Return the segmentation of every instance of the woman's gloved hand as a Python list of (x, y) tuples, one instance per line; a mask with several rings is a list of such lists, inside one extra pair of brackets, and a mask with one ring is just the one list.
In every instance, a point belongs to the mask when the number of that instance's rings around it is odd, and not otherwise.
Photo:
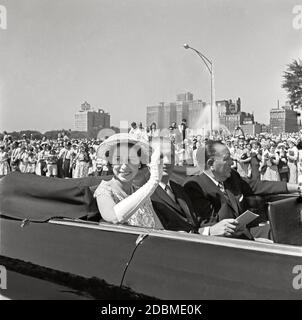
[(149, 165), (150, 175), (150, 180), (152, 180), (156, 182), (157, 183), (159, 183), (161, 180), (163, 172), (163, 162), (161, 158), (160, 145), (156, 146), (153, 153), (152, 152), (151, 160)]

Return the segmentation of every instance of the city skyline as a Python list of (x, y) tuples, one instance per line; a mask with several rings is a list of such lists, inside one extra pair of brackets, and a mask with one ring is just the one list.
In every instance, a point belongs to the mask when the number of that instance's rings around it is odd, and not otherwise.
[(144, 122), (148, 105), (156, 105), (162, 101), (173, 101), (177, 93), (192, 91), (197, 99), (210, 102), (210, 76), (202, 62), (194, 53), (184, 49), (182, 44), (187, 43), (214, 61), (216, 100), (241, 97), (246, 112), (254, 112), (256, 121), (268, 124), (270, 109), (276, 107), (278, 99), (283, 106), (286, 101), (286, 91), (281, 88), (282, 74), (291, 60), (302, 58), (302, 30), (294, 29), (292, 23), (294, 16), (293, 11), (296, 1), (264, 1), (242, 2), (238, 0), (219, 1), (173, 0), (140, 1), (136, 0), (122, 1), (91, 0), (83, 2), (79, 0), (49, 1), (29, 0), (23, 3), (15, 0), (0, 0), (0, 4), (7, 7), (7, 30), (0, 30), (0, 130), (12, 131), (26, 129), (35, 129), (44, 132), (51, 129), (72, 128), (74, 114), (84, 100), (97, 108), (101, 108), (110, 113), (113, 125), (118, 126), (121, 120)]

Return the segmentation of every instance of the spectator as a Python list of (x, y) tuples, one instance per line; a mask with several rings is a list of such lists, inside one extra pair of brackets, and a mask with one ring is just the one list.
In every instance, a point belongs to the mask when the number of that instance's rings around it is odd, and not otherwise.
[(281, 182), (282, 181), (288, 182), (289, 170), (289, 168), (287, 164), (288, 161), (287, 160), (286, 145), (283, 143), (279, 143), (277, 146), (277, 153), (279, 156), (279, 160), (278, 169), (279, 173)]
[(73, 171), (73, 178), (78, 178), (87, 177), (88, 175), (89, 167), (91, 163), (91, 161), (89, 155), (88, 146), (84, 144), (83, 144), (79, 147), (79, 151), (76, 155), (73, 161), (74, 161), (75, 167)]
[(0, 176), (2, 175), (6, 175), (10, 172), (10, 168), (9, 166), (8, 159), (9, 159), (7, 151), (6, 152), (5, 147), (4, 145), (0, 145)]
[(155, 122), (153, 122), (150, 126), (149, 132), (148, 133), (149, 141), (153, 139), (152, 138), (160, 136), (159, 135), (159, 129), (158, 131), (157, 126)]
[(242, 138), (238, 143), (238, 147), (233, 157), (234, 157), (237, 163), (237, 171), (240, 175), (242, 177), (247, 178), (249, 174), (250, 163), (251, 159), (250, 153), (246, 147), (245, 149), (244, 141)]
[(26, 172), (27, 173), (35, 174), (37, 158), (35, 153), (34, 151), (34, 147), (32, 146), (31, 145), (28, 149), (28, 161), (27, 165)]
[(287, 157), (288, 161), (289, 173), (289, 183), (297, 183), (298, 179), (298, 171), (297, 167), (298, 155), (298, 150), (296, 146), (297, 144), (296, 140), (294, 138), (290, 138), (288, 141), (289, 148), (288, 151)]
[(49, 152), (46, 157), (47, 170), (46, 175), (48, 177), (56, 177), (58, 173), (57, 165), (58, 157), (56, 152), (54, 148), (51, 148), (49, 151)]
[(61, 158), (62, 159), (63, 175), (64, 178), (69, 178), (73, 177), (71, 176), (72, 166), (71, 168), (72, 160), (74, 155), (74, 151), (72, 150), (71, 149), (72, 144), (70, 141), (66, 141), (64, 144), (64, 148), (62, 148), (59, 154), (59, 158)]
[(28, 149), (27, 151), (26, 146), (23, 145), (21, 148), (20, 157), (20, 161), (19, 166), (20, 172), (25, 173), (27, 172), (28, 161), (29, 156)]
[(276, 181), (280, 181), (279, 171), (278, 170), (278, 166), (280, 159), (279, 155), (276, 152), (276, 148), (274, 144), (270, 144), (272, 145), (268, 145), (268, 149), (267, 149), (263, 152), (262, 156), (261, 169), (262, 167), (261, 174), (261, 180)]
[(251, 146), (252, 146), (250, 154), (251, 160), (250, 158), (251, 172), (251, 179), (254, 180), (260, 180), (260, 172), (259, 170), (260, 166), (260, 162), (262, 159), (262, 155), (260, 149), (260, 143), (257, 141), (252, 141)]

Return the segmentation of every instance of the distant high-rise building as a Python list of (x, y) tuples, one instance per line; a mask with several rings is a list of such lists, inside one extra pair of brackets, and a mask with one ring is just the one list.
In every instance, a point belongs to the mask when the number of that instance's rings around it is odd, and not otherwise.
[(163, 128), (164, 110), (164, 103), (160, 103), (159, 105), (155, 106), (151, 106), (147, 107), (147, 117), (146, 122), (147, 126), (149, 126), (153, 123), (155, 123), (158, 129), (159, 127), (159, 129)]
[(189, 110), (189, 106), (187, 102), (183, 102), (181, 103), (177, 103), (176, 108), (176, 123), (179, 124), (181, 123), (183, 119), (186, 119), (188, 122)]
[(163, 119), (162, 127), (164, 128), (168, 128), (173, 122), (177, 122), (177, 108), (176, 103), (171, 103), (163, 106)]
[(285, 132), (289, 133), (298, 131), (297, 114), (297, 112), (289, 108), (285, 107), (280, 109), (279, 108), (275, 109), (275, 108), (271, 109), (270, 114), (270, 129), (271, 133), (275, 134), (279, 134)]
[(251, 123), (243, 124), (240, 126), (244, 133), (245, 134), (251, 135), (255, 135), (261, 133), (262, 131), (262, 125), (256, 122), (255, 123)]
[(220, 116), (224, 116), (229, 113), (229, 100), (222, 100), (220, 101), (216, 101), (216, 105), (219, 117)]
[(88, 132), (89, 137), (95, 138), (100, 130), (104, 128), (110, 128), (110, 114), (105, 112), (103, 109), (99, 109), (96, 111), (92, 109), (90, 104), (85, 101), (81, 106), (79, 111), (75, 113), (75, 123), (74, 127), (76, 131)]
[(190, 128), (196, 128), (196, 126), (198, 122), (199, 121), (203, 111), (206, 106), (206, 103), (201, 100), (194, 100), (188, 102), (188, 114), (187, 121), (189, 125)]
[[(217, 101), (216, 104), (218, 108), (219, 120), (221, 125), (223, 125), (231, 132), (233, 132), (238, 126), (247, 125), (246, 128), (250, 128), (250, 126), (255, 124), (254, 123), (254, 116), (253, 114), (241, 111), (241, 105), (237, 103), (241, 99), (239, 98), (236, 103), (234, 103), (230, 100)], [(255, 129), (246, 129), (250, 132)], [(257, 130), (258, 132), (258, 126), (257, 128), (256, 132)], [(219, 107), (219, 103), (220, 105), (220, 110)], [(254, 128), (253, 125), (251, 128)]]
[(228, 114), (238, 114), (241, 110), (241, 99), (239, 98), (235, 101), (237, 102), (232, 102), (232, 100), (229, 100), (228, 108), (227, 113)]
[(177, 95), (177, 101), (183, 102), (188, 101), (193, 101), (193, 94), (189, 92), (184, 93), (178, 94)]
[[(151, 106), (147, 107), (147, 127), (153, 122), (156, 122), (157, 128), (161, 129), (168, 128), (172, 122), (181, 123), (183, 119), (187, 119), (187, 126), (192, 129), (202, 129), (196, 127), (199, 121), (202, 117), (207, 104), (201, 100), (194, 100), (192, 93), (188, 92), (186, 93), (178, 94), (177, 97), (176, 102), (166, 103), (162, 102), (156, 106)], [(244, 124), (247, 125), (254, 125), (254, 115), (252, 114), (241, 111), (241, 99), (239, 98), (234, 102), (231, 100), (222, 100), (216, 101), (216, 107), (217, 107), (220, 124), (224, 125), (231, 132), (236, 128)], [(248, 130), (252, 132), (252, 129)], [(257, 131), (259, 131), (257, 126)]]
[(168, 128), (174, 122), (180, 124), (184, 118), (187, 120), (187, 125), (192, 128), (200, 116), (201, 112), (205, 105), (201, 100), (193, 100), (193, 94), (189, 92), (185, 93), (179, 94), (177, 96), (176, 102), (164, 103), (163, 101), (156, 106), (147, 106), (147, 118), (146, 120), (147, 126), (150, 126), (152, 122), (156, 122), (157, 128), (162, 129)]

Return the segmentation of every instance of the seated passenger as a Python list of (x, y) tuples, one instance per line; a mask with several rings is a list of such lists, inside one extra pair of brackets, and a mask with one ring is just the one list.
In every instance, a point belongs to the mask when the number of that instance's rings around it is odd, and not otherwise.
[(152, 207), (150, 197), (158, 185), (162, 174), (162, 164), (159, 163), (159, 152), (155, 150), (151, 158), (150, 169), (150, 177), (146, 183), (138, 189), (133, 182), (142, 165), (148, 162), (150, 148), (147, 143), (139, 141), (125, 133), (117, 134), (110, 137), (101, 144), (97, 152), (97, 158), (107, 158), (112, 165), (113, 173), (113, 178), (108, 181), (102, 181), (95, 191), (94, 196), (96, 198), (98, 207), (102, 217), (105, 221), (115, 223), (124, 223), (135, 226), (162, 229), (162, 225)]
[(182, 185), (173, 180), (173, 172), (175, 165), (175, 149), (169, 138), (152, 138), (152, 146), (153, 146), (160, 150), (161, 156), (163, 163), (163, 174), (158, 186), (151, 197), (152, 204), (154, 209), (165, 229), (177, 231), (184, 231), (198, 233), (198, 222), (191, 202)]
[(201, 234), (210, 235), (231, 237), (254, 238), (271, 238), (269, 223), (264, 225), (251, 228), (241, 228), (235, 219), (247, 209), (247, 204), (244, 197), (255, 195), (263, 196), (267, 195), (291, 193), (300, 193), (300, 188), (297, 184), (293, 184), (277, 181), (263, 181), (244, 178), (240, 177), (238, 173), (231, 168), (233, 163), (228, 147), (219, 141), (215, 141), (209, 140), (204, 147), (200, 147), (197, 153), (197, 160), (200, 166), (204, 168), (204, 172), (198, 176), (188, 178), (184, 184), (185, 189), (191, 200), (195, 211), (200, 221), (200, 228), (204, 229)]

